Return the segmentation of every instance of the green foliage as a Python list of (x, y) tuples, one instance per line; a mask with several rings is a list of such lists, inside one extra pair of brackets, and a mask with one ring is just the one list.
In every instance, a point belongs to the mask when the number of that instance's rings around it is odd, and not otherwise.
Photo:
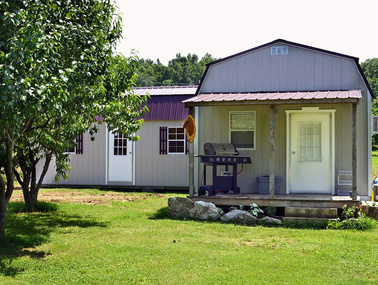
[(260, 208), (259, 207), (257, 204), (253, 203), (251, 204), (250, 205), (250, 209), (249, 211), (253, 216), (258, 217), (263, 213), (265, 212)]
[(266, 207), (265, 212), (267, 216), (271, 217), (276, 215), (277, 211), (276, 207), (274, 205), (270, 205)]
[(341, 215), (343, 219), (345, 219), (358, 218), (360, 215), (360, 210), (359, 206), (357, 206), (353, 205), (352, 207), (348, 207), (347, 203), (342, 206), (342, 213)]
[[(361, 63), (361, 68), (363, 71), (370, 85), (375, 96), (378, 96), (378, 58), (371, 58), (373, 59), (368, 59), (365, 61)], [(372, 114), (374, 115), (378, 115), (378, 103), (377, 99), (375, 99), (372, 105)]]
[(238, 205), (240, 206), (231, 206), (229, 210), (231, 211), (236, 210), (244, 210), (244, 206), (242, 205)]
[(197, 55), (193, 54), (189, 54), (185, 57), (178, 53), (175, 58), (169, 61), (167, 66), (164, 66), (158, 59), (156, 63), (149, 59), (139, 59), (137, 63), (136, 73), (138, 74), (137, 86), (143, 87), (148, 86), (159, 86), (182, 85), (193, 85), (198, 84), (205, 70), (206, 64), (207, 64), (215, 60), (217, 60), (207, 53), (200, 61)]
[(327, 227), (329, 229), (334, 229), (343, 230), (347, 229), (362, 230), (370, 230), (378, 228), (378, 222), (371, 218), (364, 215), (360, 215), (362, 216), (358, 218), (351, 218), (340, 221), (341, 220), (334, 221), (329, 223)]
[[(112, 1), (108, 0), (49, 1), (41, 0), (17, 0), (15, 1), (0, 1), (0, 170), (6, 174), (6, 180), (0, 175), (0, 239), (4, 234), (3, 224), (4, 211), (13, 191), (13, 175), (15, 175), (23, 190), (26, 204), (36, 203), (39, 189), (53, 156), (55, 157), (56, 180), (67, 177), (69, 157), (64, 151), (72, 145), (78, 135), (88, 130), (93, 135), (96, 131), (96, 116), (101, 115), (111, 131), (116, 130), (124, 134), (128, 139), (137, 140), (136, 132), (144, 122), (139, 118), (146, 110), (145, 104), (147, 97), (134, 96), (132, 89), (136, 81), (135, 71), (137, 58), (134, 53), (128, 58), (112, 53), (122, 33), (121, 20)], [(44, 159), (43, 173), (37, 178), (36, 164)]]

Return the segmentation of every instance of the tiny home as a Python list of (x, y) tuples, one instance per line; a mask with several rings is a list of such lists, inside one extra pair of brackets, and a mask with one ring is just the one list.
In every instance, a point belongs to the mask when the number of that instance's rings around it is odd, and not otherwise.
[[(259, 177), (269, 177), (269, 189), (274, 189), (276, 181), (280, 180), (278, 195), (324, 195), (335, 196), (348, 195), (351, 190), (362, 199), (368, 199), (371, 193), (371, 106), (374, 95), (361, 69), (357, 58), (350, 56), (279, 39), (208, 64), (195, 96), (184, 101), (186, 106), (196, 111), (196, 119), (197, 131), (194, 150), (203, 155), (203, 146), (207, 143), (232, 143), (243, 157), (251, 157), (252, 164), (237, 165), (238, 171), (237, 183), (241, 194), (252, 194), (259, 193)], [(204, 183), (204, 163), (199, 159), (194, 159), (195, 163), (191, 196), (195, 195)], [(210, 185), (215, 176), (208, 171), (205, 178)], [(229, 171), (221, 169), (219, 175), (229, 175)]]
[(171, 87), (138, 87), (134, 89), (135, 93), (143, 96), (150, 95), (147, 104), (149, 111), (144, 116), (145, 123), (137, 133), (140, 137), (140, 141), (134, 142), (127, 140), (120, 135), (108, 132), (106, 124), (99, 122), (98, 126), (99, 130), (95, 136), (95, 140), (91, 141), (89, 133), (85, 133), (78, 143), (76, 148), (71, 150), (70, 159), (70, 165), (72, 169), (68, 174), (68, 180), (61, 179), (57, 184), (53, 181), (55, 174), (54, 161), (50, 164), (50, 168), (43, 181), (43, 186), (52, 186), (57, 185), (111, 187), (159, 188), (188, 189), (188, 161), (186, 136), (183, 126), (184, 122), (188, 115), (188, 110), (182, 102), (195, 94), (197, 86), (173, 86)]

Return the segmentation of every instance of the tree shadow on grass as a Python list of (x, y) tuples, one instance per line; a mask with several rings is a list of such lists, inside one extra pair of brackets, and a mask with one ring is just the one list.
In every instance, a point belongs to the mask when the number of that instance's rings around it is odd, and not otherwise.
[(6, 276), (14, 276), (18, 273), (23, 271), (23, 269), (12, 266), (12, 261), (18, 257), (27, 256), (34, 258), (43, 258), (50, 254), (49, 252), (32, 250), (37, 246), (50, 241), (50, 233), (58, 230), (62, 228), (77, 227), (83, 228), (92, 227), (106, 227), (107, 223), (96, 221), (96, 218), (77, 215), (70, 215), (64, 212), (59, 212), (57, 204), (52, 203), (42, 212), (24, 213), (19, 211), (23, 203), (9, 203), (6, 227), (6, 237), (4, 242), (0, 246), (0, 274)]
[(156, 213), (155, 213), (148, 218), (151, 219), (171, 219), (169, 207), (167, 206), (168, 207), (164, 207), (157, 210)]

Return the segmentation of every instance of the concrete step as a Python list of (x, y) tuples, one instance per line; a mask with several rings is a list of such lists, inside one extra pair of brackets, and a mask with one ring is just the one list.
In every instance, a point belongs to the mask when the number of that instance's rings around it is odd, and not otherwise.
[(310, 221), (319, 222), (327, 221), (328, 222), (332, 221), (336, 221), (336, 218), (319, 218), (301, 217), (284, 217), (283, 220), (285, 222), (293, 222), (291, 223), (298, 222), (306, 222)]
[(327, 219), (336, 219), (337, 217), (337, 208), (322, 208), (292, 207), (286, 207), (285, 210), (285, 217), (293, 217), (308, 218)]

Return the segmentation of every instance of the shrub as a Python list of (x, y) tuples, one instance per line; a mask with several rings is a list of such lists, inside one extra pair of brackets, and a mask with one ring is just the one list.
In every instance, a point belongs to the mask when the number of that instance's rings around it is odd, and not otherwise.
[(251, 204), (250, 205), (250, 212), (253, 216), (258, 217), (259, 217), (260, 213), (261, 214), (265, 212), (260, 208), (259, 207), (257, 204), (253, 203)]
[(360, 215), (360, 210), (359, 206), (357, 206), (353, 205), (352, 207), (348, 207), (347, 204), (344, 204), (342, 207), (342, 213), (341, 215), (343, 219), (349, 219), (358, 218)]
[(276, 207), (272, 205), (270, 205), (266, 207), (265, 211), (266, 215), (271, 217), (276, 215), (277, 211)]
[(346, 220), (339, 221), (341, 220), (334, 221), (329, 223), (327, 227), (329, 229), (347, 229), (366, 230), (370, 230), (378, 227), (378, 222), (371, 218), (364, 216), (366, 215), (361, 215), (361, 217), (356, 219), (357, 218), (344, 219)]

